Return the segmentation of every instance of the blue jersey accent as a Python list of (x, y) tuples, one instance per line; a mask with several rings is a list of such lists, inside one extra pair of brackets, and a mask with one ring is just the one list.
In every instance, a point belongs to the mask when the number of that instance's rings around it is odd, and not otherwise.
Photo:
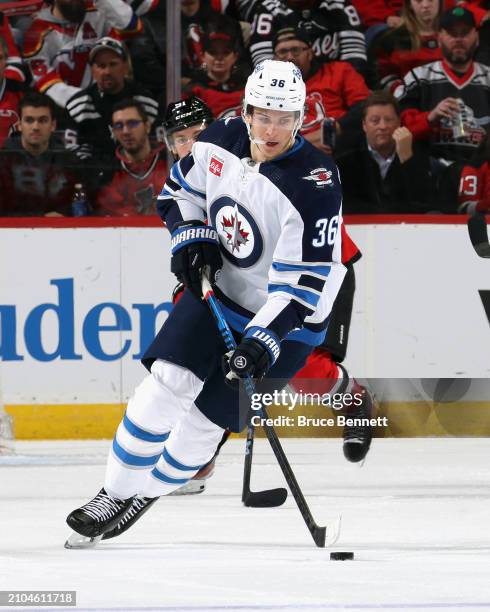
[(157, 462), (159, 460), (160, 454), (152, 456), (140, 456), (129, 452), (122, 448), (114, 437), (113, 444), (113, 451), (117, 458), (127, 465), (134, 467), (141, 467), (154, 466)]
[(163, 457), (168, 464), (173, 467), (180, 470), (185, 471), (198, 471), (201, 467), (201, 465), (195, 466), (190, 466), (182, 464), (173, 457), (170, 454), (166, 448), (164, 448), (163, 453)]
[(271, 293), (279, 291), (288, 293), (307, 303), (312, 306), (316, 306), (320, 298), (320, 295), (313, 293), (309, 291), (300, 289), (286, 285), (269, 284), (268, 287), (269, 293)]
[(185, 180), (180, 170), (179, 165), (180, 162), (176, 162), (172, 167), (171, 171), (171, 175), (182, 187), (184, 189), (188, 192), (199, 197), (204, 198), (206, 197), (206, 194), (195, 189), (190, 186)]
[(154, 434), (143, 429), (136, 425), (130, 420), (126, 414), (125, 414), (123, 418), (123, 424), (126, 429), (129, 433), (135, 437), (148, 442), (163, 442), (169, 437), (169, 432), (161, 434)]
[(159, 470), (155, 467), (151, 472), (152, 476), (163, 482), (167, 484), (176, 484), (183, 485), (188, 482), (190, 478), (186, 478), (180, 479), (171, 477), (164, 473)]
[(280, 272), (291, 271), (295, 271), (308, 272), (315, 273), (327, 277), (330, 272), (331, 268), (330, 266), (312, 266), (300, 265), (286, 264), (279, 262), (272, 262), (272, 268)]

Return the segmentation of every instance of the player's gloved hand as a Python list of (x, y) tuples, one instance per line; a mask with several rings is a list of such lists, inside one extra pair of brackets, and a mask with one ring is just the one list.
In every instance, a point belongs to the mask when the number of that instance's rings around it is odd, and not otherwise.
[(223, 356), (222, 365), (226, 383), (233, 387), (238, 387), (240, 379), (247, 378), (261, 379), (275, 362), (279, 356), (280, 350), (280, 345), (279, 340), (275, 334), (266, 328), (252, 327), (247, 332), (235, 350), (227, 353)]
[(201, 280), (203, 272), (205, 272), (211, 284), (215, 284), (223, 263), (219, 245), (218, 234), (212, 226), (205, 225), (202, 221), (192, 220), (179, 223), (174, 226), (171, 236), (172, 257), (171, 262), (171, 271), (176, 275), (177, 279), (185, 285), (198, 299), (202, 298)]

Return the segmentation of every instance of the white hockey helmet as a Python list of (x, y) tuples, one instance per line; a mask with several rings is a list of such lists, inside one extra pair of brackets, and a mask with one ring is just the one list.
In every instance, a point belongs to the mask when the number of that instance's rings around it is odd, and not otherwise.
[(297, 66), (291, 62), (287, 62), (271, 60), (264, 60), (257, 65), (252, 73), (248, 78), (245, 88), (244, 103), (244, 114), (249, 105), (257, 108), (284, 111), (298, 111), (300, 115), (297, 130), (303, 122), (306, 90), (301, 72)]

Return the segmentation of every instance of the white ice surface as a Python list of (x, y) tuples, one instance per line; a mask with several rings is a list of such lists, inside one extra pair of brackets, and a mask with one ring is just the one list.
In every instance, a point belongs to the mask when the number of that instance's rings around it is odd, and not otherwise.
[[(224, 447), (214, 476), (203, 495), (162, 498), (131, 531), (92, 550), (64, 550), (63, 544), (70, 531), (64, 521), (69, 512), (95, 495), (103, 482), (105, 457), (110, 442), (18, 442), (16, 457), (0, 457), (0, 590), (77, 590), (78, 609), (213, 611), (284, 610), (490, 610), (490, 439), (447, 439), (375, 440), (368, 461), (361, 469), (344, 461), (339, 440), (284, 440), (284, 446), (318, 523), (342, 513), (342, 533), (333, 550), (355, 551), (355, 561), (330, 561), (328, 549), (316, 549), (290, 495), (284, 507), (272, 509), (246, 509), (240, 502), (244, 441), (232, 440)], [(253, 490), (283, 485), (283, 479), (265, 440), (256, 441), (252, 482)]]

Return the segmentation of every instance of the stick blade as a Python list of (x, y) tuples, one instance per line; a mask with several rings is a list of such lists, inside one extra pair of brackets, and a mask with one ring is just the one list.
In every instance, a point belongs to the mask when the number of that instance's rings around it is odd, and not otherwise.
[(249, 491), (242, 497), (242, 501), (245, 506), (250, 507), (262, 508), (271, 507), (277, 507), (283, 505), (287, 498), (288, 494), (286, 488), (277, 488), (275, 489), (267, 490), (255, 492)]
[(329, 547), (335, 544), (339, 538), (341, 529), (341, 514), (338, 517), (327, 522), (326, 529), (325, 539), (323, 547)]

